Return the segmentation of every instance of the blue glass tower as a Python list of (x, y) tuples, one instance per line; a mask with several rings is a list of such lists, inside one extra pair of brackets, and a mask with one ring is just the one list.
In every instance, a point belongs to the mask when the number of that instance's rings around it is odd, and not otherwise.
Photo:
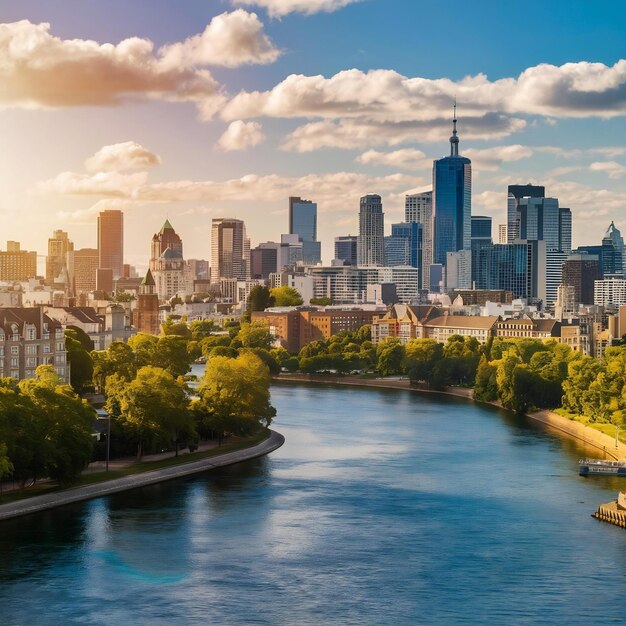
[(434, 242), (433, 259), (434, 263), (446, 264), (446, 253), (471, 248), (471, 159), (459, 156), (458, 151), (459, 139), (457, 135), (456, 105), (454, 106), (453, 132), (450, 138), (451, 150), (450, 156), (434, 161), (433, 170), (433, 206)]

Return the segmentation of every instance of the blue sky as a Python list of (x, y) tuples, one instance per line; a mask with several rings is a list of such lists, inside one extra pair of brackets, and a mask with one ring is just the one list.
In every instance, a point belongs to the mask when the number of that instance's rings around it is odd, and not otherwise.
[(211, 217), (234, 216), (245, 219), (253, 244), (277, 238), (287, 229), (287, 196), (293, 194), (317, 200), (324, 260), (331, 260), (333, 236), (356, 232), (359, 195), (374, 191), (382, 194), (387, 225), (402, 219), (404, 193), (429, 188), (432, 160), (447, 153), (452, 98), (458, 97), (461, 150), (474, 162), (473, 213), (493, 215), (495, 225), (504, 219), (507, 183), (537, 182), (573, 210), (575, 243), (596, 243), (611, 220), (626, 228), (626, 124), (626, 63), (624, 59), (626, 4), (622, 2), (425, 2), (402, 0), (366, 0), (341, 6), (347, 0), (191, 0), (23, 1), (0, 3), (0, 105), (0, 130), (4, 148), (0, 156), (0, 223), (6, 236), (42, 253), (53, 228), (66, 228), (78, 246), (94, 246), (96, 214), (102, 208), (123, 208), (126, 218), (126, 249), (129, 262), (146, 266), (150, 239), (167, 215), (183, 239), (186, 257), (208, 258)]

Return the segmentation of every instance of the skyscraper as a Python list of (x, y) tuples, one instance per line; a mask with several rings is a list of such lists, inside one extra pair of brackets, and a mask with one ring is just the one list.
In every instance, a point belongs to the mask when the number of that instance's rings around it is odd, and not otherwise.
[(340, 260), (344, 261), (345, 265), (357, 266), (357, 236), (348, 235), (346, 236), (339, 236), (335, 238), (335, 251), (334, 258)]
[(74, 244), (69, 240), (68, 233), (62, 230), (55, 230), (52, 237), (48, 239), (48, 253), (46, 259), (46, 282), (51, 283), (61, 275), (64, 269), (67, 270), (67, 253), (74, 250)]
[(459, 140), (457, 133), (456, 105), (454, 106), (453, 131), (450, 140), (451, 151), (450, 156), (434, 161), (433, 172), (433, 255), (434, 263), (446, 264), (447, 252), (455, 252), (459, 250), (469, 250), (471, 246), (471, 159), (459, 156), (458, 150)]
[(105, 210), (98, 215), (98, 233), (99, 269), (111, 269), (114, 280), (123, 276), (123, 213), (119, 210)]
[(146, 275), (146, 280), (151, 279), (155, 284), (155, 292), (161, 300), (167, 300), (176, 295), (189, 294), (193, 291), (193, 278), (191, 270), (184, 260), (182, 240), (167, 219), (160, 231), (153, 235), (151, 243), (151, 256), (149, 266), (151, 272), (150, 276)]
[(507, 215), (507, 242), (511, 243), (517, 239), (523, 238), (520, 233), (520, 225), (519, 202), (522, 198), (541, 198), (545, 197), (545, 186), (525, 185), (508, 185)]
[(305, 264), (310, 265), (314, 265), (321, 262), (321, 243), (317, 241), (317, 204), (309, 200), (305, 200), (299, 197), (289, 197), (289, 234), (297, 234), (302, 244), (302, 259)]
[(471, 284), (479, 289), (486, 289), (488, 281), (488, 277), (490, 253), (493, 243), (492, 238), (492, 218), (487, 216), (471, 216)]
[(620, 276), (624, 274), (624, 241), (619, 231), (612, 221), (603, 238), (601, 249), (602, 273), (604, 277), (615, 275)]
[(382, 200), (380, 196), (376, 194), (369, 194), (360, 198), (359, 227), (359, 233), (357, 241), (357, 262), (359, 266), (384, 266), (384, 216), (382, 208)]
[(429, 289), (430, 282), (430, 278), (429, 274), (430, 266), (433, 262), (433, 217), (432, 213), (433, 199), (433, 191), (422, 192), (424, 193), (412, 194), (405, 195), (405, 222), (409, 223), (414, 222), (422, 225), (422, 249), (420, 262), (421, 270), (421, 288)]
[(596, 255), (584, 254), (572, 254), (567, 257), (563, 266), (562, 275), (562, 284), (573, 288), (573, 300), (575, 304), (585, 304), (589, 305), (594, 303), (594, 282), (600, 278), (599, 273), (599, 260)]
[(211, 243), (211, 284), (219, 284), (221, 279), (233, 279), (244, 280), (248, 279), (250, 272), (250, 243), (246, 236), (246, 229), (243, 221), (235, 218), (213, 218), (212, 222)]

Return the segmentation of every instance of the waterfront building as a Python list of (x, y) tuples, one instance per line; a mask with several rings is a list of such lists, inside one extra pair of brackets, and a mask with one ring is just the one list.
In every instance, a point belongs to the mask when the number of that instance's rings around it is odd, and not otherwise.
[(414, 222), (420, 224), (422, 228), (422, 251), (418, 266), (422, 268), (420, 287), (428, 289), (430, 285), (430, 276), (429, 274), (430, 266), (433, 262), (433, 190), (415, 194), (407, 194), (405, 197), (405, 222), (410, 223)]
[(43, 307), (0, 308), (0, 378), (9, 377), (18, 380), (35, 377), (38, 365), (52, 365), (59, 376), (64, 382), (69, 382), (69, 369), (67, 359), (63, 326), (45, 313)]
[(299, 240), (302, 244), (302, 260), (305, 265), (316, 265), (321, 263), (321, 244), (317, 239), (317, 204), (309, 200), (305, 200), (299, 197), (289, 197), (289, 234), (293, 235), (297, 235)]
[(55, 230), (52, 237), (48, 239), (48, 253), (46, 259), (46, 280), (50, 285), (63, 274), (67, 272), (67, 254), (74, 250), (74, 244), (69, 238), (68, 233), (62, 230)]
[(384, 266), (384, 217), (381, 197), (376, 194), (369, 194), (360, 198), (359, 225), (359, 234), (357, 240), (357, 264), (360, 266)]
[(417, 305), (395, 304), (383, 315), (376, 315), (371, 323), (371, 335), (373, 344), (377, 344), (388, 338), (398, 338), (402, 344), (406, 344), (412, 339), (424, 338), (424, 323), (430, 318), (439, 317), (443, 310), (433, 305)]
[(346, 236), (339, 236), (335, 238), (335, 249), (334, 258), (343, 261), (345, 265), (357, 266), (357, 236), (348, 235)]
[(222, 279), (248, 280), (250, 272), (250, 241), (246, 236), (246, 229), (243, 221), (235, 218), (213, 218), (212, 222), (211, 243), (211, 282), (218, 285)]
[(453, 131), (450, 140), (450, 155), (441, 159), (434, 161), (433, 170), (433, 259), (434, 263), (445, 264), (447, 259), (447, 253), (471, 249), (471, 182), (472, 171), (470, 159), (458, 155), (459, 140), (457, 133), (456, 104), (453, 122)]
[(563, 265), (562, 278), (562, 284), (573, 288), (573, 301), (575, 305), (580, 304), (584, 304), (589, 305), (594, 303), (594, 291), (595, 281), (600, 279), (599, 270), (599, 260), (598, 256), (589, 254), (571, 254), (566, 259)]
[(524, 318), (520, 319), (513, 319), (501, 320), (496, 323), (496, 336), (504, 338), (520, 338), (546, 340), (560, 337), (560, 331), (561, 325), (559, 321), (555, 319), (533, 319)]
[(545, 186), (525, 185), (508, 185), (507, 209), (506, 242), (500, 241), (500, 243), (511, 243), (518, 239), (522, 239), (520, 226), (521, 218), (519, 207), (521, 198), (541, 198), (545, 197)]
[(123, 248), (124, 240), (123, 217), (123, 212), (119, 210), (106, 210), (99, 213), (97, 224), (97, 235), (99, 258), (98, 269), (111, 269), (113, 281), (123, 275)]
[(24, 281), (37, 276), (37, 253), (21, 250), (20, 243), (15, 241), (7, 241), (7, 247), (6, 251), (0, 251), (0, 281)]
[(456, 335), (460, 335), (467, 338), (474, 337), (481, 343), (485, 343), (490, 337), (494, 335), (496, 325), (499, 318), (496, 316), (484, 316), (450, 315), (447, 314), (429, 319), (423, 323), (424, 331), (423, 330), (424, 337), (433, 339), (440, 343), (446, 343), (451, 336)]
[(323, 308), (309, 307), (297, 307), (299, 308), (270, 309), (260, 312), (252, 312), (251, 316), (252, 322), (263, 322), (268, 324), (270, 333), (292, 354), (297, 354), (303, 346), (313, 341), (326, 339), (342, 331), (354, 332), (366, 324), (371, 324), (375, 316), (381, 314), (381, 309), (377, 307), (360, 308), (350, 307), (327, 307)]

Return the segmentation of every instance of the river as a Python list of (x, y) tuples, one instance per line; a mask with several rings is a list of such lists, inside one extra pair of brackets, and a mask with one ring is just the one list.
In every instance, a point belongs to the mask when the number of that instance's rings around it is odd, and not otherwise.
[(613, 499), (622, 483), (616, 478), (582, 478), (577, 475), (577, 459), (587, 451), (519, 417), (457, 399), (376, 389), (278, 385), (271, 392), (278, 413), (273, 426), (287, 437), (285, 445), (270, 456), (182, 481), (169, 482), (0, 524), (0, 624), (50, 625), (65, 624), (377, 624), (623, 624), (626, 563), (625, 531), (590, 518), (599, 503)]

